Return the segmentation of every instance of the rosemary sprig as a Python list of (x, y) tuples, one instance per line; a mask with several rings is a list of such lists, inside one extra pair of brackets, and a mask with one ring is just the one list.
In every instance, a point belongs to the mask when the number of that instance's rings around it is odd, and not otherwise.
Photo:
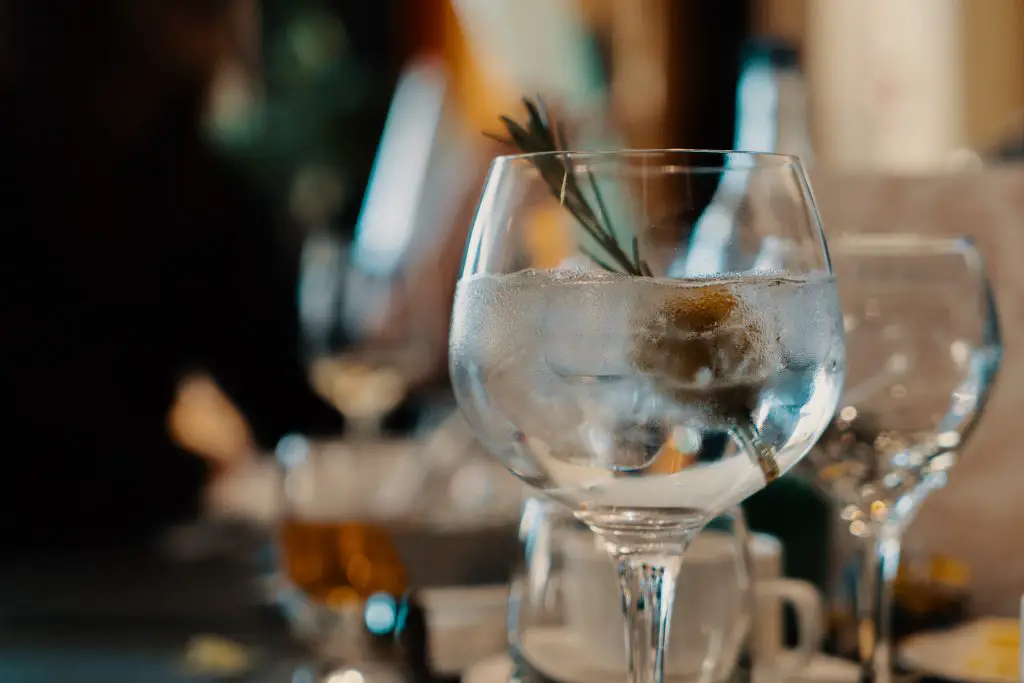
[(583, 229), (606, 254), (606, 258), (601, 258), (581, 246), (581, 250), (598, 265), (606, 270), (637, 276), (651, 276), (651, 270), (640, 257), (638, 241), (633, 237), (631, 256), (620, 246), (613, 230), (609, 211), (595, 177), (589, 168), (583, 171), (596, 210), (589, 200), (570, 157), (563, 129), (551, 116), (543, 100), (538, 96), (535, 101), (525, 97), (522, 101), (528, 116), (526, 123), (522, 125), (506, 115), (500, 117), (508, 136), (484, 133), (490, 138), (513, 147), (523, 154), (561, 152), (565, 154), (550, 154), (529, 158), (530, 162), (538, 171), (551, 193), (570, 213)]

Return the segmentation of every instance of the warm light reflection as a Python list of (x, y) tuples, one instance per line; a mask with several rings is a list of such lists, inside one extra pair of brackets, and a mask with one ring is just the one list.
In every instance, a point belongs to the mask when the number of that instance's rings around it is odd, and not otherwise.
[(536, 209), (526, 226), (524, 237), (526, 251), (531, 255), (531, 264), (537, 268), (556, 268), (576, 252), (573, 230), (566, 228), (564, 209), (559, 205), (545, 204)]
[(348, 418), (359, 420), (379, 417), (394, 409), (402, 400), (407, 390), (407, 381), (401, 372), (387, 365), (375, 365), (361, 362), (356, 358), (320, 358), (312, 364), (310, 376), (314, 389)]
[(344, 607), (357, 604), (378, 593), (395, 596), (401, 595), (407, 588), (406, 570), (395, 545), (392, 531), (382, 526), (364, 522), (320, 521), (289, 519), (282, 523), (279, 540), (284, 569), (289, 581), (315, 602), (333, 607)]
[(326, 680), (326, 683), (365, 683), (365, 678), (362, 673), (354, 669), (346, 669), (346, 670), (332, 673)]
[(172, 438), (179, 446), (212, 462), (219, 468), (228, 469), (245, 460), (252, 451), (252, 435), (244, 418), (234, 405), (210, 377), (203, 375), (191, 375), (184, 378), (179, 385), (177, 396), (168, 416), (168, 429)]

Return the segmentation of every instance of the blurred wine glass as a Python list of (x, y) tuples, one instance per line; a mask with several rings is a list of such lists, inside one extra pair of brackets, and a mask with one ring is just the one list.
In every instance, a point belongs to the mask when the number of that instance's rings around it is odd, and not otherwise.
[(857, 543), (861, 561), (857, 611), (862, 682), (889, 683), (894, 680), (891, 635), (892, 598), (903, 534), (929, 492), (944, 485), (983, 411), (1002, 359), (1002, 344), (991, 286), (979, 251), (968, 239), (890, 233), (881, 235), (849, 234), (832, 241), (831, 253), (844, 315), (844, 328), (849, 344), (846, 383), (835, 419), (801, 467), (809, 471), (837, 505), (842, 520)]
[(305, 346), (312, 387), (344, 416), (350, 434), (356, 439), (367, 440), (380, 438), (384, 419), (404, 401), (412, 390), (429, 379), (435, 368), (441, 341), (436, 329), (448, 321), (436, 316), (436, 306), (431, 305), (433, 295), (441, 292), (429, 279), (414, 282), (405, 272), (378, 274), (368, 272), (359, 259), (359, 250), (343, 248), (336, 238), (320, 234), (307, 241), (304, 257), (301, 302)]
[(410, 392), (445, 374), (453, 279), (446, 264), (456, 211), (470, 183), (477, 177), (473, 147), (462, 144), (452, 113), (445, 68), (434, 59), (414, 59), (403, 71), (397, 83), (352, 241), (348, 246), (322, 226), (305, 244), (300, 306), (313, 386), (344, 415), (355, 436), (371, 439), (380, 435), (382, 421), (407, 398)]

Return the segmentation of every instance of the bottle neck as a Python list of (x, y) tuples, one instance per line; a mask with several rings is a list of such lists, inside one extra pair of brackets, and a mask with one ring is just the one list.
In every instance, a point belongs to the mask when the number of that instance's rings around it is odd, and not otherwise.
[(813, 160), (813, 153), (808, 116), (808, 102), (806, 85), (802, 74), (796, 70), (787, 70), (776, 73), (779, 93), (776, 140), (776, 151), (780, 153), (796, 155), (807, 165)]
[(806, 164), (813, 158), (807, 114), (808, 104), (805, 81), (801, 72), (793, 67), (777, 67), (766, 61), (755, 61), (745, 68), (741, 76), (738, 95), (736, 149), (798, 155)]

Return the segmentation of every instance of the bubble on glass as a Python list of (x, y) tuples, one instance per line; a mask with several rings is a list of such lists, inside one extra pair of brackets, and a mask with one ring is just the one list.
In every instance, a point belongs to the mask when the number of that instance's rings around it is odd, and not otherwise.
[(901, 325), (895, 324), (891, 324), (884, 327), (881, 333), (882, 338), (889, 341), (893, 341), (901, 339), (903, 336), (903, 329)]
[(895, 353), (888, 360), (886, 366), (889, 371), (895, 374), (902, 374), (906, 372), (909, 366), (909, 361), (905, 353)]
[(956, 463), (956, 452), (949, 452), (937, 456), (932, 459), (930, 465), (931, 472), (944, 472), (952, 468)]
[(868, 319), (874, 319), (880, 317), (881, 313), (881, 306), (877, 298), (872, 298), (867, 300), (865, 307), (865, 317)]
[(895, 384), (890, 390), (890, 395), (895, 399), (902, 399), (907, 397), (908, 391), (905, 385), (901, 384)]
[(955, 340), (950, 346), (950, 356), (954, 362), (958, 367), (962, 367), (968, 363), (971, 355), (971, 348), (969, 344), (962, 340)]

